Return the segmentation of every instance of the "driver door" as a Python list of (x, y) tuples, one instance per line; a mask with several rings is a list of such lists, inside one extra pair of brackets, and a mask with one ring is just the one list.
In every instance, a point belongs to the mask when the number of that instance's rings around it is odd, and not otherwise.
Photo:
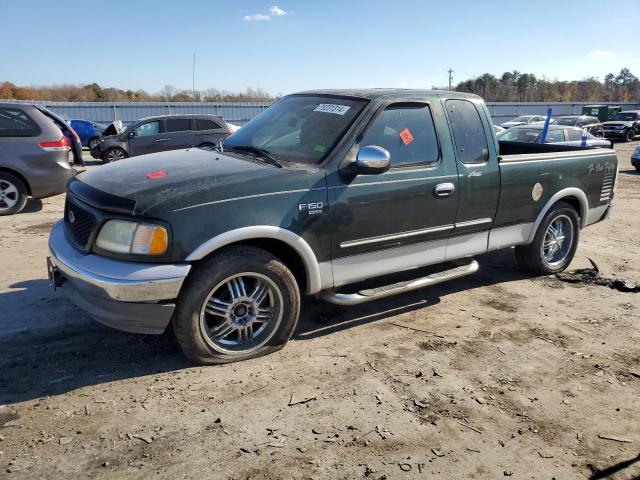
[(165, 150), (164, 145), (164, 122), (160, 120), (152, 120), (139, 125), (133, 130), (134, 136), (130, 138), (128, 142), (129, 146), (129, 155), (134, 156), (152, 153)]
[(453, 230), (458, 201), (458, 180), (454, 154), (450, 149), (442, 148), (435, 126), (444, 124), (440, 103), (394, 101), (383, 105), (351, 150), (351, 156), (362, 147), (372, 145), (383, 147), (390, 153), (391, 168), (384, 173), (374, 175), (336, 176), (329, 179), (329, 197), (332, 232), (332, 266), (336, 285), (428, 264), (437, 263), (445, 259), (447, 240)]

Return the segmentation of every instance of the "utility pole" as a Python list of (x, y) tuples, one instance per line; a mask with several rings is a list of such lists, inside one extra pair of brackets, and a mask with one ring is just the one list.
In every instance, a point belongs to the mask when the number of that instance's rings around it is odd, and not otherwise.
[(192, 95), (195, 102), (195, 69), (196, 55), (194, 51), (193, 58), (192, 78)]
[(447, 71), (449, 75), (448, 80), (448, 90), (451, 91), (452, 87), (452, 82), (453, 78), (452, 73), (453, 75), (453, 71), (451, 68)]

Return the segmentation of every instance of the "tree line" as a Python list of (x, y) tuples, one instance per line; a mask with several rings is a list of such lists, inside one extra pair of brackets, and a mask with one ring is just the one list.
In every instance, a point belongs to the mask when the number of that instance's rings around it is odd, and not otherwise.
[(85, 85), (63, 85), (32, 87), (22, 87), (6, 81), (0, 84), (0, 99), (9, 100), (58, 101), (93, 102), (141, 102), (160, 101), (183, 102), (250, 102), (271, 103), (276, 99), (270, 93), (263, 89), (249, 87), (240, 92), (233, 92), (211, 88), (199, 91), (185, 90), (178, 89), (172, 85), (167, 85), (158, 92), (153, 94), (141, 89), (137, 90), (125, 90), (114, 88), (104, 88), (96, 83)]
[(458, 83), (455, 87), (455, 91), (472, 93), (482, 96), (486, 101), (539, 102), (587, 102), (602, 101), (619, 102), (640, 101), (640, 80), (627, 69), (623, 67), (618, 74), (609, 73), (604, 77), (604, 81), (600, 81), (597, 77), (589, 77), (583, 80), (569, 81), (549, 80), (545, 78), (538, 78), (533, 74), (520, 72), (516, 70), (504, 73), (499, 77), (486, 73), (471, 79)]

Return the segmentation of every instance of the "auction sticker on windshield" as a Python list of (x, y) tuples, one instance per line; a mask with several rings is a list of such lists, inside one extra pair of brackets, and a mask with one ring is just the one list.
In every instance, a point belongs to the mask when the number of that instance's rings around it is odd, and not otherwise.
[(313, 110), (316, 112), (330, 113), (332, 114), (343, 115), (352, 107), (343, 105), (335, 104), (320, 104)]

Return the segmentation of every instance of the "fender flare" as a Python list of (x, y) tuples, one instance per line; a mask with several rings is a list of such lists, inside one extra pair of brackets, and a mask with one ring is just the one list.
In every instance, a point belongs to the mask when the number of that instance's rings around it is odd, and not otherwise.
[(580, 227), (584, 228), (586, 224), (589, 209), (587, 197), (583, 190), (575, 187), (563, 189), (555, 193), (547, 202), (538, 215), (529, 234), (528, 243), (532, 243), (538, 228), (544, 217), (551, 207), (556, 203), (567, 197), (574, 197), (580, 202)]
[(186, 259), (189, 262), (200, 260), (211, 253), (227, 245), (247, 240), (257, 240), (263, 238), (273, 239), (281, 241), (294, 249), (303, 261), (307, 277), (307, 293), (311, 294), (319, 292), (322, 288), (322, 283), (320, 269), (317, 259), (313, 251), (307, 242), (300, 236), (284, 228), (273, 226), (261, 225), (263, 226), (250, 226), (231, 230), (216, 236), (208, 240), (192, 251)]

